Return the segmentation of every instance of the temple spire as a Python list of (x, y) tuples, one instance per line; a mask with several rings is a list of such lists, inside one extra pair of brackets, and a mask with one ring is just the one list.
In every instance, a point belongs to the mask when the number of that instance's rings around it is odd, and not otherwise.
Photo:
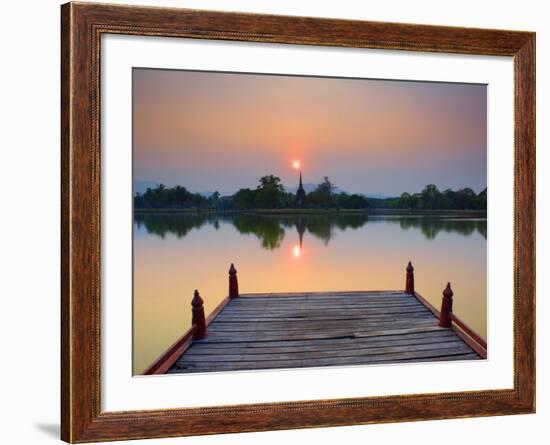
[(305, 203), (306, 195), (305, 191), (303, 187), (302, 178), (302, 173), (300, 169), (299, 181), (299, 185), (296, 194), (296, 199), (295, 199), (297, 207), (304, 207)]

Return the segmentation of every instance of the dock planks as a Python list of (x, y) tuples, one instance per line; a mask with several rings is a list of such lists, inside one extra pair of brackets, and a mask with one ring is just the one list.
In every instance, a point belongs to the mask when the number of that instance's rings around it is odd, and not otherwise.
[(204, 339), (193, 341), (190, 346), (175, 362), (167, 372), (171, 374), (221, 371), (377, 364), (481, 359), (482, 358), (451, 329), (439, 327), (435, 315), (414, 296), (398, 291), (356, 291), (346, 292), (263, 294), (249, 294), (230, 299), (208, 326), (207, 335)]

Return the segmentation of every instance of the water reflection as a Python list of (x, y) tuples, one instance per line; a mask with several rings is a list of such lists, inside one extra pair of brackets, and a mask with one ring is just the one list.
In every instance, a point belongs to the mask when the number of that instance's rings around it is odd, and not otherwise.
[(252, 215), (242, 215), (240, 214), (233, 217), (225, 217), (227, 222), (231, 222), (240, 234), (253, 234), (260, 240), (262, 247), (269, 250), (273, 250), (280, 247), (285, 235), (285, 231), (277, 219), (273, 218), (258, 218)]
[(303, 215), (273, 215), (246, 213), (221, 214), (211, 213), (197, 214), (175, 213), (136, 213), (135, 220), (138, 229), (145, 226), (146, 232), (163, 238), (168, 234), (173, 234), (180, 238), (187, 236), (191, 230), (210, 225), (219, 230), (221, 223), (230, 224), (242, 235), (255, 235), (264, 249), (273, 250), (280, 248), (285, 235), (294, 231), (299, 235), (299, 249), (293, 251), (293, 256), (299, 257), (305, 234), (313, 236), (328, 245), (335, 235), (335, 229), (342, 231), (349, 229), (354, 230), (362, 227), (366, 224), (387, 223), (398, 224), (403, 231), (414, 229), (419, 230), (427, 240), (434, 240), (440, 232), (453, 233), (468, 236), (475, 232), (487, 239), (487, 222), (485, 217), (453, 216), (377, 215), (339, 213)]
[(486, 339), (486, 219), (478, 215), (460, 216), (450, 214), (434, 216), (404, 215), (367, 215), (363, 213), (298, 214), (200, 213), (136, 213), (134, 228), (134, 373), (140, 373), (191, 326), (191, 299), (194, 289), (200, 289), (208, 315), (227, 294), (227, 267), (233, 261), (239, 271), (241, 292), (301, 292), (376, 289), (402, 289), (404, 285), (404, 267), (409, 259), (413, 259), (417, 290), (436, 307), (441, 304), (441, 293), (445, 283), (451, 280), (455, 294), (453, 311), (478, 334)]
[(482, 235), (486, 240), (487, 236), (487, 223), (486, 218), (467, 218), (445, 217), (412, 217), (401, 217), (397, 218), (385, 217), (384, 220), (388, 222), (394, 222), (399, 223), (401, 229), (406, 230), (413, 228), (420, 229), (426, 239), (434, 239), (439, 233), (443, 231), (448, 233), (452, 232), (467, 236), (471, 235), (475, 231)]

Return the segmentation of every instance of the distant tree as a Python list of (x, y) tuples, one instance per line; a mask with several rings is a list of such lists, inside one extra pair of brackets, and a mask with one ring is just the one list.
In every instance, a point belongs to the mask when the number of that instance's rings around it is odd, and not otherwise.
[(401, 194), (401, 195), (398, 202), (398, 207), (404, 209), (408, 209), (412, 207), (412, 197), (409, 193), (405, 192)]
[(311, 192), (307, 195), (307, 202), (314, 207), (329, 208), (334, 204), (333, 199), (333, 192), (335, 185), (329, 181), (328, 176), (325, 176), (322, 183), (317, 186), (316, 189)]
[(257, 188), (256, 203), (259, 208), (276, 208), (281, 207), (284, 197), (284, 187), (282, 186), (280, 178), (271, 174), (261, 177), (259, 181), (261, 183)]
[(145, 207), (145, 203), (142, 195), (141, 195), (138, 191), (134, 197), (134, 207), (140, 209), (138, 208), (143, 208)]
[(436, 185), (432, 184), (427, 184), (422, 192), (422, 204), (423, 208), (433, 209), (437, 208), (440, 195), (440, 193)]
[(182, 208), (190, 205), (192, 201), (193, 197), (191, 193), (184, 187), (178, 185), (178, 186), (174, 187), (173, 191), (174, 199), (174, 204), (178, 207)]
[(220, 193), (217, 191), (213, 192), (208, 199), (210, 205), (214, 208), (218, 208), (219, 206)]
[(282, 195), (281, 207), (285, 208), (289, 208), (294, 206), (296, 199), (296, 197), (294, 193), (286, 192)]
[(323, 190), (324, 191), (329, 194), (332, 194), (334, 189), (337, 187), (330, 181), (328, 176), (324, 176), (323, 181), (322, 183), (318, 185), (318, 188)]
[(257, 189), (276, 189), (279, 191), (284, 191), (280, 178), (272, 174), (261, 177), (259, 180), (260, 184)]
[(248, 188), (244, 188), (246, 189), (241, 189), (233, 195), (233, 203), (236, 209), (250, 209), (255, 206), (257, 191)]
[(368, 203), (367, 198), (361, 195), (357, 194), (352, 194), (350, 195), (344, 192), (333, 195), (333, 199), (337, 207), (341, 209), (363, 209), (368, 207)]
[(441, 195), (441, 207), (444, 209), (453, 209), (455, 208), (456, 196), (456, 192), (450, 189), (445, 189)]
[(477, 196), (474, 191), (470, 188), (464, 188), (458, 190), (455, 195), (455, 207), (453, 208), (460, 209), (476, 209), (476, 200)]
[(194, 207), (196, 207), (197, 210), (199, 210), (206, 204), (207, 200), (205, 197), (198, 193), (194, 193), (193, 196), (192, 200)]
[(484, 190), (480, 192), (477, 196), (477, 208), (480, 209), (486, 210), (487, 208), (487, 188), (484, 189)]

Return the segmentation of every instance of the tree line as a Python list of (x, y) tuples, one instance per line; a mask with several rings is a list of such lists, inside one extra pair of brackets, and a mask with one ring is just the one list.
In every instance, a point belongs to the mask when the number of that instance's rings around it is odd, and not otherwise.
[[(206, 197), (198, 193), (193, 193), (180, 185), (170, 188), (162, 184), (154, 188), (147, 188), (144, 194), (137, 193), (134, 198), (135, 209), (191, 209), (240, 210), (297, 208), (296, 194), (286, 191), (279, 177), (267, 174), (259, 179), (259, 185), (254, 189), (244, 187), (231, 196), (222, 196), (217, 191)], [(371, 198), (358, 194), (349, 194), (345, 192), (337, 192), (335, 185), (325, 176), (323, 180), (313, 191), (306, 194), (304, 208), (315, 209), (364, 209), (369, 208), (406, 209), (436, 209), (486, 210), (487, 202), (487, 188), (478, 194), (468, 187), (454, 191), (450, 189), (440, 192), (435, 185), (429, 184), (419, 193), (412, 194), (404, 192), (400, 197), (384, 198)]]
[[(259, 179), (260, 185), (255, 189), (246, 188), (238, 190), (232, 197), (232, 206), (236, 209), (250, 209), (265, 208), (269, 209), (278, 208), (290, 208), (297, 207), (295, 193), (286, 192), (279, 177), (272, 175), (267, 175)], [(325, 209), (331, 208), (354, 209), (365, 209), (368, 205), (368, 201), (366, 197), (358, 194), (336, 193), (334, 184), (330, 182), (329, 178), (325, 177), (323, 181), (312, 191), (306, 194), (305, 203), (303, 207)]]
[(169, 188), (162, 184), (154, 188), (147, 188), (144, 194), (137, 193), (134, 198), (134, 207), (140, 209), (163, 209), (194, 208), (198, 209), (205, 208), (215, 208), (220, 197), (219, 191), (214, 192), (210, 197), (206, 197), (198, 193), (193, 193), (189, 191), (184, 187), (179, 185)]
[(470, 188), (462, 188), (457, 190), (447, 189), (442, 192), (433, 184), (427, 184), (420, 193), (411, 194), (406, 192), (401, 194), (399, 197), (378, 199), (374, 198), (369, 198), (369, 204), (375, 208), (400, 209), (437, 210), (487, 210), (487, 188), (477, 194)]
[[(206, 197), (198, 193), (193, 193), (180, 185), (170, 188), (162, 184), (154, 188), (147, 188), (144, 194), (137, 193), (134, 198), (134, 206), (138, 209), (174, 209), (183, 208), (233, 210), (264, 209), (280, 209), (296, 207), (296, 201), (295, 194), (286, 191), (279, 177), (272, 175), (267, 175), (259, 178), (259, 184), (255, 189), (245, 188), (240, 189), (234, 195), (221, 197), (220, 193), (216, 191), (211, 196)], [(327, 177), (315, 189), (306, 195), (306, 208), (327, 208), (360, 209), (368, 207), (368, 198), (358, 194), (335, 193), (334, 186)]]

